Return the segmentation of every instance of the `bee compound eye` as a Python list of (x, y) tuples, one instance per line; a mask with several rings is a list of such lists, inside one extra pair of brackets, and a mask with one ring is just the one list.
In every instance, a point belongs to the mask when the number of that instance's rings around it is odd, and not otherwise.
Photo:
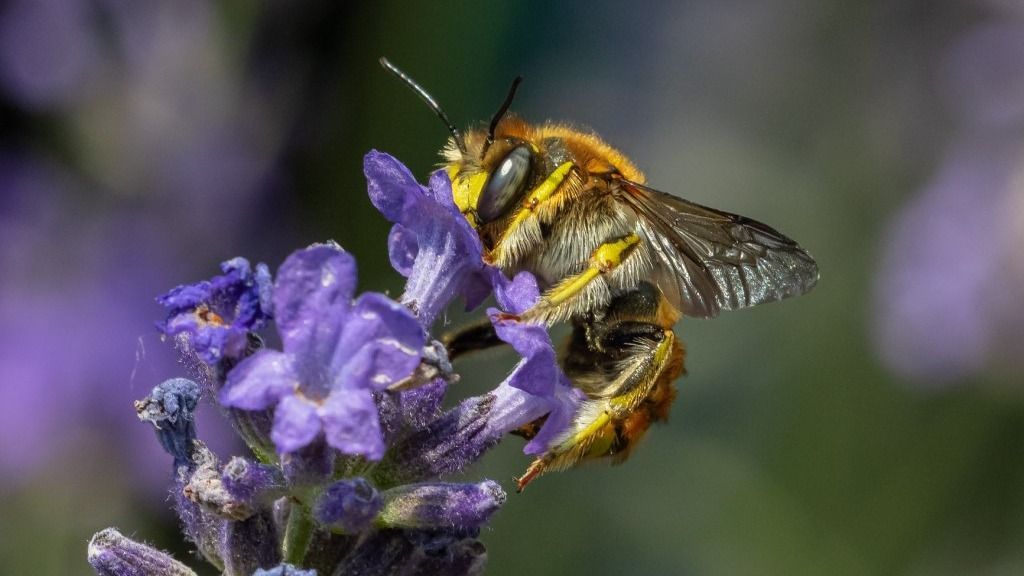
[(504, 215), (508, 210), (522, 195), (530, 172), (531, 152), (527, 146), (517, 146), (506, 155), (491, 173), (481, 193), (477, 208), (478, 215), (484, 223), (493, 221)]

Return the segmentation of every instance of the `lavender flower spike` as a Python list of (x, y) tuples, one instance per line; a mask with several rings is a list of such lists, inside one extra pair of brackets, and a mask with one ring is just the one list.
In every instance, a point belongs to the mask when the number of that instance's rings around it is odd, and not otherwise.
[[(225, 465), (196, 438), (191, 416), (202, 387), (185, 379), (167, 380), (136, 406), (141, 418), (158, 426), (161, 442), (175, 458), (176, 476), (172, 496), (185, 532), (205, 558), (227, 576), (307, 576), (354, 573), (447, 576), (480, 575), (488, 555), (477, 535), (507, 498), (500, 485), (490, 480), (466, 484), (441, 482), (442, 476), (462, 471), (505, 436), (528, 425), (533, 438), (524, 450), (534, 455), (545, 451), (562, 435), (584, 396), (561, 371), (546, 327), (519, 319), (540, 298), (536, 278), (524, 271), (511, 280), (485, 261), (479, 236), (453, 204), (447, 174), (435, 172), (428, 187), (421, 187), (397, 160), (374, 151), (365, 160), (372, 202), (394, 223), (389, 247), (393, 265), (409, 278), (400, 304), (376, 292), (356, 296), (356, 261), (336, 244), (317, 244), (291, 254), (281, 267), (271, 288), (269, 271), (237, 259), (224, 264), (224, 275), (204, 283), (176, 288), (160, 300), (172, 310), (164, 328), (206, 381), (199, 382), (214, 394), (255, 452), (256, 460), (236, 456)], [(428, 331), (439, 312), (459, 295), (473, 308), (493, 292), (499, 307), (488, 311), (494, 332), (522, 357), (508, 377), (487, 393), (466, 399), (447, 411), (442, 410), (445, 391), (454, 374), (445, 349)], [(89, 559), (101, 574), (192, 574), (165, 555), (156, 559), (180, 572), (142, 571), (97, 547)], [(279, 350), (254, 347), (253, 330), (273, 320), (281, 338)]]
[(177, 561), (166, 553), (125, 537), (117, 529), (109, 528), (94, 535), (88, 545), (88, 561), (98, 576), (196, 576), (194, 571)]
[(353, 303), (356, 281), (356, 261), (335, 244), (319, 244), (292, 254), (280, 268), (273, 295), (277, 326), (283, 343), (283, 351), (261, 350), (239, 363), (229, 374), (220, 398), (223, 405), (248, 410), (276, 409), (271, 436), (280, 453), (293, 452), (309, 444), (323, 431), (329, 445), (347, 454), (361, 455), (369, 459), (380, 459), (385, 449), (373, 394), (410, 375), (419, 363), (426, 334), (408, 310), (379, 293), (365, 293)]

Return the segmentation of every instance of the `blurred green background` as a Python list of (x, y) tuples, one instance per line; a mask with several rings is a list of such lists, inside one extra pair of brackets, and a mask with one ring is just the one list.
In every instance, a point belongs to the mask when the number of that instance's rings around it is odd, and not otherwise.
[[(592, 128), (636, 161), (656, 188), (765, 221), (799, 240), (819, 261), (822, 281), (810, 296), (676, 327), (688, 348), (688, 367), (670, 424), (658, 427), (625, 467), (596, 465), (544, 478), (509, 501), (483, 536), (490, 553), (488, 574), (1024, 574), (1024, 258), (1024, 9), (1014, 0), (806, 0), (649, 2), (484, 3), (11, 0), (0, 6), (0, 392), (0, 574), (88, 574), (84, 548), (90, 534), (110, 525), (189, 558), (165, 498), (171, 463), (132, 411), (131, 400), (180, 370), (151, 327), (162, 314), (151, 298), (175, 284), (211, 276), (220, 261), (240, 254), (275, 267), (293, 249), (330, 237), (358, 256), (362, 289), (399, 291), (402, 283), (386, 262), (387, 224), (366, 199), (361, 156), (372, 147), (391, 152), (425, 179), (447, 134), (427, 108), (376, 64), (385, 54), (431, 91), (459, 126), (490, 117), (515, 74), (526, 77), (512, 110), (530, 120), (561, 119)], [(466, 361), (456, 396), (480, 393), (500, 381), (515, 360), (509, 351)], [(510, 482), (529, 462), (510, 438), (465, 475)], [(233, 448), (209, 405), (199, 431), (225, 453)]]

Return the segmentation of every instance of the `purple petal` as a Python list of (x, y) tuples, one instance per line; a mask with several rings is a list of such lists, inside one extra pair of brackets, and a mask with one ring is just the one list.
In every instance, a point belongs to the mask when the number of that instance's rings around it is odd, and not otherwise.
[(280, 269), (274, 291), (274, 303), (276, 320), (286, 352), (307, 358), (310, 363), (323, 362), (330, 358), (337, 343), (337, 336), (350, 308), (357, 281), (356, 263), (353, 257), (334, 244), (318, 244), (291, 254)]
[(259, 263), (256, 268), (256, 272), (254, 278), (259, 306), (261, 310), (271, 317), (273, 317), (273, 280), (268, 266), (264, 263)]
[(488, 395), (494, 397), (494, 404), (489, 412), (486, 423), (485, 434), (499, 437), (526, 424), (530, 423), (547, 414), (557, 407), (554, 398), (537, 396), (510, 385), (508, 379), (500, 384)]
[(364, 158), (364, 171), (368, 184), (368, 191), (371, 202), (390, 222), (402, 222), (410, 204), (416, 203), (425, 193), (407, 167), (392, 156), (372, 149)]
[(472, 274), (468, 275), (464, 282), (461, 290), (465, 303), (465, 310), (470, 311), (474, 310), (488, 298), (494, 291), (494, 287), (490, 278), (491, 270), (495, 270), (500, 275), (500, 271), (486, 266), (484, 269)]
[(242, 279), (250, 277), (252, 273), (252, 269), (248, 259), (241, 257), (236, 257), (221, 263), (220, 267), (223, 275), (211, 281), (219, 290), (233, 285), (237, 279)]
[(173, 310), (182, 309), (190, 309), (213, 298), (213, 289), (210, 281), (203, 281), (189, 285), (181, 285), (156, 298), (157, 302), (163, 306)]
[[(272, 317), (272, 294), (273, 284), (269, 269), (264, 263), (258, 263), (254, 273), (250, 267), (248, 261), (243, 258), (235, 258), (242, 262), (238, 264), (240, 277), (236, 290), (241, 289), (234, 307), (234, 320), (231, 324), (250, 329), (256, 329), (262, 326), (266, 320)], [(232, 270), (228, 265), (235, 265), (234, 261), (228, 261), (221, 265), (227, 273)]]
[(549, 397), (553, 395), (560, 372), (556, 362), (556, 356), (546, 326), (522, 322), (512, 319), (503, 318), (498, 310), (489, 308), (488, 313), (499, 338), (510, 344), (523, 358), (515, 368), (508, 381), (511, 386), (542, 397)]
[(220, 395), (220, 401), (223, 405), (248, 410), (260, 410), (270, 407), (283, 397), (293, 392), (299, 386), (299, 379), (295, 372), (292, 357), (279, 351), (264, 349), (245, 359), (228, 373), (227, 382)]
[(395, 224), (390, 231), (388, 239), (388, 244), (389, 258), (393, 268), (403, 276), (408, 277), (412, 270), (415, 259), (418, 252), (418, 244), (414, 234), (406, 228), (400, 224)]
[(470, 253), (459, 241), (450, 230), (440, 224), (420, 236), (419, 248), (404, 291), (400, 300), (416, 312), (423, 326), (428, 328), (449, 302), (464, 292), (468, 282), (476, 283), (474, 276), (482, 263), (471, 259)]
[(336, 389), (330, 394), (321, 408), (320, 413), (327, 441), (329, 445), (347, 454), (361, 455), (371, 460), (379, 460), (384, 454), (384, 446), (376, 404), (371, 393), (364, 390)]
[(405, 307), (379, 293), (365, 293), (358, 299), (345, 325), (332, 370), (339, 378), (335, 385), (343, 387), (381, 390), (410, 375), (419, 363), (425, 338), (422, 327)]
[(165, 334), (178, 337), (207, 364), (215, 365), (226, 358), (239, 360), (247, 350), (247, 332), (261, 328), (270, 319), (272, 313), (266, 297), (271, 283), (269, 271), (264, 264), (258, 264), (255, 274), (247, 259), (238, 257), (221, 264), (222, 274), (207, 281), (177, 287), (157, 298), (158, 303), (169, 309), (168, 318), (157, 326)]
[(291, 395), (283, 398), (277, 405), (271, 437), (281, 453), (293, 452), (308, 445), (316, 436), (320, 432), (321, 426), (320, 418), (317, 413), (317, 407), (310, 402), (297, 396)]
[(540, 296), (536, 278), (530, 273), (526, 271), (519, 272), (511, 282), (498, 268), (488, 266), (488, 271), (492, 283), (494, 287), (495, 297), (499, 305), (504, 311), (515, 314), (521, 314), (534, 305)]
[[(471, 284), (474, 297), (478, 295), (478, 281), (473, 278), (483, 267), (481, 241), (454, 204), (448, 177), (443, 171), (438, 171), (431, 177), (429, 190), (416, 184), (409, 171), (396, 160), (388, 155), (373, 151), (365, 157), (364, 164), (371, 199), (385, 217), (404, 228), (403, 234), (416, 240), (415, 256), (410, 267), (407, 260), (399, 259), (399, 269), (409, 277), (401, 302), (416, 311), (422, 325), (429, 326), (444, 307)], [(401, 249), (408, 255), (413, 253), (410, 240), (405, 239)]]
[(523, 449), (524, 453), (532, 455), (538, 455), (542, 454), (552, 447), (570, 425), (580, 406), (586, 398), (585, 394), (577, 388), (573, 387), (566, 377), (562, 376), (562, 380), (556, 388), (552, 409), (537, 435), (526, 444)]

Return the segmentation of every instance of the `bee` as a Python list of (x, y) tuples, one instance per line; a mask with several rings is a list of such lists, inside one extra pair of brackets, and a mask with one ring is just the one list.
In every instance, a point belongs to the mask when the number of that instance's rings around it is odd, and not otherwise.
[[(410, 77), (382, 57), (381, 64), (417, 93), (444, 123), (451, 135), (440, 155), (451, 182), (455, 204), (482, 239), (486, 260), (510, 276), (522, 270), (533, 273), (542, 292), (540, 300), (519, 318), (548, 325), (569, 321), (573, 331), (560, 362), (566, 374), (586, 397), (566, 431), (516, 480), (519, 491), (544, 472), (568, 469), (584, 461), (607, 458), (618, 464), (626, 460), (652, 423), (665, 421), (677, 393), (673, 382), (684, 373), (684, 348), (672, 329), (681, 317), (712, 318), (720, 313), (804, 294), (814, 287), (820, 274), (813, 258), (794, 241), (769, 226), (746, 217), (707, 207), (651, 188), (634, 163), (595, 134), (560, 123), (529, 124), (508, 112), (521, 78), (515, 79), (504, 101), (488, 125), (460, 132), (433, 98)], [(502, 343), (484, 324), (451, 334), (446, 340), (451, 357)], [(517, 434), (531, 439), (542, 421), (521, 428)]]

